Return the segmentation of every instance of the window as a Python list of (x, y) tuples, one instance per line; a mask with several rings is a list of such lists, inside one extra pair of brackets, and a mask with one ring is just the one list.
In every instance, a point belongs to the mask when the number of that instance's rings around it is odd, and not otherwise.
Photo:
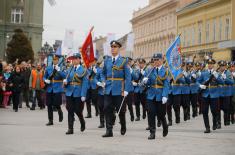
[(219, 41), (223, 40), (222, 39), (222, 27), (223, 25), (222, 24), (223, 20), (222, 22), (222, 17), (220, 17), (219, 26)]
[(201, 44), (202, 42), (202, 21), (198, 22), (198, 44)]
[(208, 20), (206, 23), (206, 43), (209, 43), (209, 39), (210, 39), (209, 35), (210, 27), (210, 22)]
[(195, 37), (195, 28), (193, 24), (192, 29), (192, 47), (194, 45)]
[(21, 8), (13, 8), (11, 11), (11, 22), (14, 23), (22, 23), (23, 21), (23, 9)]
[(216, 41), (216, 19), (214, 19), (213, 22), (213, 41)]
[(225, 39), (228, 40), (229, 38), (229, 34), (230, 28), (229, 30), (230, 26), (230, 22), (229, 18), (226, 18), (225, 29)]

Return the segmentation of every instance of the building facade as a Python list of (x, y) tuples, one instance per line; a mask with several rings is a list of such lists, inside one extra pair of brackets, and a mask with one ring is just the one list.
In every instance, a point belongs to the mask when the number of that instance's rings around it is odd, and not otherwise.
[(232, 59), (234, 60), (235, 48), (235, 0), (198, 0), (182, 8), (177, 11), (177, 33), (181, 35), (181, 52), (187, 57), (196, 55), (196, 60), (203, 60), (206, 55), (212, 56), (214, 59), (219, 60), (223, 59), (228, 61)]
[(5, 56), (5, 50), (7, 46), (7, 44), (11, 39), (11, 38), (14, 33), (14, 29), (19, 28), (21, 28), (28, 37), (31, 42), (36, 57), (38, 51), (40, 51), (42, 43), (43, 21), (43, 8), (44, 0), (0, 0), (0, 58), (4, 58)]
[(141, 57), (149, 59), (155, 52), (161, 52), (165, 54), (168, 47), (174, 40), (176, 36), (177, 32), (176, 12), (177, 8), (182, 7), (187, 4), (196, 0), (149, 0), (149, 5), (133, 13), (133, 18), (131, 19), (132, 27), (135, 36), (134, 43), (134, 50), (133, 54), (135, 58)]

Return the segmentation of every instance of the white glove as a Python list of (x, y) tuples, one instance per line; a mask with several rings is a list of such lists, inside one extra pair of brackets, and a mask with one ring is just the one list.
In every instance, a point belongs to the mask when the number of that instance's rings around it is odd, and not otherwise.
[(142, 68), (141, 70), (141, 74), (144, 75), (145, 73), (145, 72)]
[(201, 71), (199, 71), (197, 75), (198, 75), (199, 78), (201, 75)]
[(183, 71), (183, 74), (186, 78), (188, 75), (189, 74), (185, 71)]
[(97, 73), (97, 71), (96, 67), (93, 67), (93, 72), (96, 73)]
[(235, 72), (232, 73), (233, 77), (235, 77)]
[(97, 82), (97, 84), (98, 86), (103, 87), (102, 83), (101, 82)]
[(50, 80), (46, 79), (45, 82), (46, 84), (50, 84)]
[(84, 102), (86, 99), (86, 97), (81, 97), (81, 101)]
[(132, 81), (132, 85), (135, 86), (139, 85), (135, 82), (133, 81)]
[(64, 79), (63, 82), (65, 84), (67, 84), (67, 79)]
[(165, 104), (167, 102), (168, 98), (164, 97), (162, 99), (162, 104)]
[(223, 74), (221, 75), (223, 79), (226, 79), (226, 74)]
[(196, 74), (192, 74), (192, 76), (195, 80), (196, 78)]
[(219, 75), (218, 74), (215, 70), (212, 74), (213, 74), (216, 79), (217, 79)]
[(55, 69), (59, 72), (60, 71), (60, 67), (58, 66), (56, 66)]
[(206, 89), (206, 87), (207, 86), (203, 85), (198, 86), (202, 89)]
[(143, 78), (143, 83), (146, 84), (148, 80), (148, 78), (146, 77)]
[(132, 75), (133, 70), (130, 66), (130, 72)]
[(128, 94), (128, 92), (126, 91), (124, 91), (124, 96), (125, 98)]

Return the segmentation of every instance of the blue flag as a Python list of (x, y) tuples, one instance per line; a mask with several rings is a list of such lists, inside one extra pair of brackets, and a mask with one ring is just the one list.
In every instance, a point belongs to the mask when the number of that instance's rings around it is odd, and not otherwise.
[(168, 49), (166, 53), (166, 58), (169, 69), (170, 72), (172, 76), (174, 81), (176, 80), (178, 76), (182, 73), (182, 67), (181, 69), (182, 61), (181, 57), (180, 42), (180, 36), (177, 36), (177, 38), (175, 40)]
[(56, 51), (55, 54), (56, 55), (62, 55), (62, 50), (61, 46), (59, 46)]

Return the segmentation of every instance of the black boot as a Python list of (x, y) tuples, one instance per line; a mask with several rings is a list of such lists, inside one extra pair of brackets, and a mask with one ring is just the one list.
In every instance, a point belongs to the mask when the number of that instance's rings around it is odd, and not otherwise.
[(158, 120), (157, 125), (157, 127), (160, 127), (161, 126), (161, 122), (162, 121)]
[(126, 127), (121, 127), (120, 133), (122, 134), (120, 135), (125, 135), (126, 131)]
[(100, 126), (99, 124), (98, 128), (104, 128), (105, 127), (104, 122), (104, 116), (100, 114)]
[(134, 120), (136, 121), (140, 121), (140, 117), (138, 117)]
[(29, 109), (31, 110), (35, 110), (35, 106), (33, 106)]
[(106, 137), (113, 137), (113, 133), (112, 130), (106, 130), (106, 133), (103, 135), (101, 136), (105, 138)]
[(66, 135), (74, 134), (73, 133), (73, 129), (68, 129), (68, 132), (67, 130)]
[(148, 139), (151, 140), (155, 139), (155, 129), (150, 129), (150, 137), (149, 135)]
[(203, 132), (206, 133), (210, 133), (210, 131), (211, 133), (210, 128), (205, 128), (207, 129)]
[(230, 114), (231, 120), (231, 124), (234, 124), (235, 122), (234, 118), (234, 114)]
[(85, 127), (86, 129), (85, 125), (85, 121), (83, 117), (79, 117), (80, 123), (81, 125), (80, 130), (81, 132), (85, 131)]
[(46, 125), (46, 126), (50, 126), (53, 125), (53, 121), (49, 120), (49, 121)]
[(59, 121), (60, 122), (64, 121), (63, 120), (63, 113), (61, 109), (58, 109)]
[(163, 137), (166, 137), (168, 134), (168, 126), (166, 120), (166, 118), (164, 118), (163, 122), (162, 120), (163, 132)]
[(172, 126), (172, 121), (169, 121), (168, 124), (168, 126)]

